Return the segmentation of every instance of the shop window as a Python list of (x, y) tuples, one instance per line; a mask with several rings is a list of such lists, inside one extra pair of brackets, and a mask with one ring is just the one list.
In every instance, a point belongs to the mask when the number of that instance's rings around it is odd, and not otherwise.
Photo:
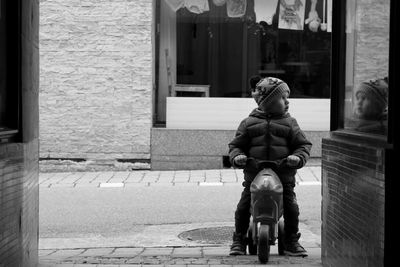
[(371, 1), (367, 0), (348, 0), (346, 4), (346, 23), (345, 27), (346, 47), (346, 55), (345, 59), (346, 63), (344, 105), (344, 128), (348, 130), (353, 131), (384, 136), (387, 136), (388, 114), (388, 95), (389, 91), (388, 82), (389, 58), (390, 0)]
[(18, 10), (17, 1), (8, 1), (0, 0), (0, 83), (0, 142), (7, 142), (10, 138), (18, 133), (19, 125), (19, 118), (20, 114), (19, 109), (20, 105), (19, 100), (18, 64), (19, 60), (18, 45), (18, 26)]
[[(331, 12), (332, 0), (215, 0), (194, 1), (162, 0), (157, 2), (158, 45), (157, 50), (157, 113), (161, 114), (165, 107), (165, 97), (176, 96), (173, 89), (176, 85), (183, 86), (206, 87), (210, 97), (251, 97), (249, 79), (254, 76), (272, 76), (285, 80), (291, 88), (291, 98), (330, 98), (331, 30)], [(205, 96), (194, 92), (191, 96)]]

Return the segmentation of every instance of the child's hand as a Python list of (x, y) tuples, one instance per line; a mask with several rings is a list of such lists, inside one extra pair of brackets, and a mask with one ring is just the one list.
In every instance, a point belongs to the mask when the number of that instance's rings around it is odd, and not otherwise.
[(291, 156), (288, 156), (286, 160), (287, 160), (287, 165), (290, 167), (296, 167), (298, 166), (300, 162), (300, 158), (299, 157), (294, 155), (289, 155)]
[(234, 163), (239, 166), (243, 166), (246, 165), (247, 160), (247, 156), (245, 155), (237, 155), (234, 159)]

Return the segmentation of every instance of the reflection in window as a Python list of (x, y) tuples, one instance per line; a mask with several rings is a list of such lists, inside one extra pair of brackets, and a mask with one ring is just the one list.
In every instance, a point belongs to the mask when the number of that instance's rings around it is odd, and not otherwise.
[(365, 82), (362, 82), (355, 91), (354, 99), (353, 112), (352, 116), (348, 118), (347, 125), (349, 129), (370, 133), (379, 134), (387, 134), (387, 119), (388, 97), (388, 82), (387, 78)]
[(389, 44), (389, 20), (390, 0), (368, 1), (370, 0), (347, 0), (346, 43), (346, 78), (345, 82), (346, 86), (345, 101), (345, 118), (344, 125), (345, 129), (373, 134), (386, 135), (387, 131), (388, 99), (388, 66)]
[(18, 27), (14, 26), (18, 24), (18, 1), (8, 1), (0, 0), (0, 142), (8, 142), (8, 138), (18, 133), (20, 120), (19, 105), (20, 90), (18, 81), (18, 61), (19, 57), (18, 44)]
[(5, 121), (6, 105), (6, 86), (7, 70), (6, 66), (7, 62), (6, 55), (6, 37), (5, 39), (6, 33), (5, 10), (5, 6), (3, 6), (5, 1), (0, 1), (0, 131), (5, 125), (4, 126)]

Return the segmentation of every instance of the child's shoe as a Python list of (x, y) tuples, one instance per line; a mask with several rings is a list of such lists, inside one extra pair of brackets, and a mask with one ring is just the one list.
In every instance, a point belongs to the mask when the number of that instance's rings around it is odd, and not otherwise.
[(284, 254), (290, 256), (306, 257), (307, 255), (307, 251), (300, 245), (298, 241), (300, 237), (300, 233), (292, 235), (287, 241), (286, 239), (285, 245)]
[(232, 243), (229, 255), (246, 255), (246, 237), (240, 234), (233, 233), (233, 243)]

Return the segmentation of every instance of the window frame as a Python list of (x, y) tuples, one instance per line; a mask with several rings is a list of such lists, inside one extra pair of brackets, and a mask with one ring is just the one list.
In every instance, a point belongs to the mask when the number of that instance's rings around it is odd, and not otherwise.
[(394, 102), (396, 85), (399, 79), (396, 75), (396, 60), (393, 54), (398, 53), (395, 49), (396, 43), (395, 35), (397, 30), (395, 26), (399, 22), (394, 11), (395, 1), (391, 0), (390, 7), (389, 58), (389, 67), (388, 74), (389, 80), (388, 123), (388, 131), (387, 135), (379, 135), (370, 133), (358, 132), (344, 128), (345, 92), (346, 62), (346, 6), (347, 0), (334, 0), (332, 10), (332, 44), (331, 89), (331, 119), (330, 126), (331, 136), (336, 138), (345, 139), (349, 141), (356, 141), (371, 146), (376, 146), (386, 148), (392, 148), (394, 140), (394, 117), (396, 112)]
[[(21, 79), (22, 75), (21, 70), (21, 7), (20, 0), (14, 1), (3, 1), (2, 9), (3, 9), (7, 12), (6, 23), (6, 48), (7, 58), (6, 62), (7, 76), (6, 87), (5, 89), (7, 93), (6, 100), (7, 105), (6, 106), (4, 126), (0, 130), (0, 144), (3, 143), (16, 142), (22, 139), (22, 86)], [(4, 8), (4, 2), (7, 6)]]

